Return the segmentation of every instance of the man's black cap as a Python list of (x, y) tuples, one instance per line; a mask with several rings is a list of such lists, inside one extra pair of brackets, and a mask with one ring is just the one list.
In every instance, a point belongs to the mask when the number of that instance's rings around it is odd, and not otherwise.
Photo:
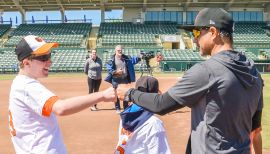
[(221, 8), (205, 8), (201, 10), (196, 17), (194, 25), (188, 25), (180, 26), (178, 27), (186, 30), (191, 31), (194, 29), (199, 29), (203, 27), (208, 27), (213, 26), (217, 28), (221, 31), (226, 31), (224, 32), (232, 33), (234, 30), (234, 22), (232, 17), (228, 12)]
[(151, 93), (158, 93), (159, 89), (159, 83), (157, 79), (151, 76), (143, 76), (141, 77), (136, 81), (135, 88), (141, 91)]

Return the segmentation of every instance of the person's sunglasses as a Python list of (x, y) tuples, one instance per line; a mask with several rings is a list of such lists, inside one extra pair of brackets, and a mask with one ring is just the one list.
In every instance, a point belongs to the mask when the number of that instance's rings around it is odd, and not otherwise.
[(199, 38), (199, 37), (201, 34), (201, 30), (207, 30), (210, 28), (208, 27), (204, 27), (197, 29), (193, 29), (192, 33), (193, 31), (193, 35), (195, 39)]
[(32, 59), (40, 61), (45, 62), (51, 59), (51, 53), (49, 54), (40, 56), (32, 57)]

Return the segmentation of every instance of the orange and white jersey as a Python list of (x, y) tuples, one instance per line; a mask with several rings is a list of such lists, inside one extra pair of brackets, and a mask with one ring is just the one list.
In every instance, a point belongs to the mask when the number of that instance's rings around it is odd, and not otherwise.
[(60, 154), (65, 154), (66, 151), (56, 116), (52, 112), (52, 108), (53, 104), (57, 101), (58, 97), (56, 96), (38, 81), (23, 75), (17, 75), (13, 81), (11, 88), (9, 102), (9, 126), (12, 140), (16, 153), (22, 154), (37, 153)]
[(171, 154), (170, 148), (167, 139), (165, 131), (163, 124), (161, 120), (154, 116), (152, 116), (140, 126), (132, 132), (130, 132), (126, 130), (121, 127), (121, 121), (120, 124), (119, 140), (116, 149), (115, 154)]

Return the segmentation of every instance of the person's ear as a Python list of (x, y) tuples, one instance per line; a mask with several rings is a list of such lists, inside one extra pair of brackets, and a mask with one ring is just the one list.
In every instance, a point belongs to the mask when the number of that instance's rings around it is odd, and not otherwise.
[(23, 64), (24, 66), (28, 66), (30, 63), (28, 59), (26, 58), (27, 59), (23, 59)]
[(216, 28), (212, 26), (212, 27), (209, 28), (209, 31), (213, 36), (216, 32)]
[(220, 35), (219, 30), (215, 27), (211, 26), (213, 27), (210, 27), (209, 31), (214, 39), (218, 37)]

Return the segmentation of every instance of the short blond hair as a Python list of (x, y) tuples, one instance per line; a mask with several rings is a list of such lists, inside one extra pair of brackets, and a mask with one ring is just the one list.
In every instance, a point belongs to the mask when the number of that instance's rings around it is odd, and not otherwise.
[(122, 45), (116, 45), (115, 48), (116, 51), (116, 48), (121, 48), (122, 50)]
[(87, 51), (90, 53), (94, 50), (97, 51), (97, 49), (95, 48), (91, 48), (91, 49)]
[(20, 69), (25, 67), (24, 66), (24, 65), (22, 61), (19, 62), (19, 67)]
[(25, 58), (21, 61), (19, 61), (19, 68), (21, 68), (19, 69), (24, 68), (23, 60), (25, 59), (32, 60), (34, 60), (32, 59), (36, 56), (33, 55), (31, 55)]

